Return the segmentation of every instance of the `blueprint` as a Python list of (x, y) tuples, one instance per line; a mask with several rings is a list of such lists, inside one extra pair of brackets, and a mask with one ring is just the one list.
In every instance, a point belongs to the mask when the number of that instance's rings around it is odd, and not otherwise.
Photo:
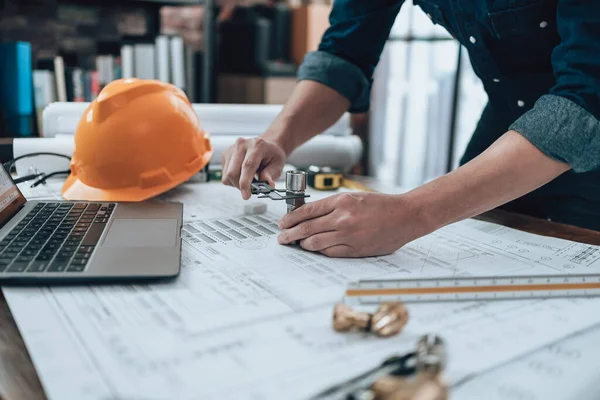
[(600, 246), (591, 246), (562, 239), (531, 234), (511, 228), (472, 219), (464, 222), (464, 226), (471, 227), (483, 233), (488, 234), (479, 239), (487, 241), (487, 245), (495, 249), (504, 251), (556, 270), (556, 273), (566, 273), (579, 274), (592, 273), (597, 270), (600, 257)]
[[(348, 282), (363, 278), (560, 273), (577, 271), (600, 272), (596, 247), (524, 234), (479, 221), (467, 221), (455, 224), (413, 242), (389, 256), (360, 259), (332, 259), (294, 247), (277, 245), (277, 222), (285, 210), (284, 203), (269, 201), (265, 215), (243, 215), (244, 202), (237, 190), (217, 184), (184, 185), (158, 199), (184, 202), (185, 223), (182, 234), (182, 274), (170, 284), (99, 286), (68, 288), (2, 288), (49, 399), (282, 399), (302, 399), (338, 381), (372, 367), (393, 354), (409, 351), (422, 333), (439, 333), (449, 345), (448, 380), (466, 395), (477, 392), (483, 373), (600, 323), (600, 299), (571, 299), (410, 304), (410, 319), (401, 335), (386, 339), (334, 332), (331, 327), (332, 305), (341, 300)], [(49, 198), (61, 187), (52, 182), (42, 189)], [(32, 198), (38, 193), (22, 186), (25, 196)], [(311, 193), (311, 201), (330, 194)]]
[(600, 325), (571, 336), (559, 342), (551, 344), (529, 355), (507, 365), (502, 366), (453, 390), (453, 399), (468, 400), (480, 400), (485, 392), (485, 400), (597, 400), (600, 396), (600, 373), (598, 369), (598, 360), (600, 356), (600, 348), (597, 344), (600, 337)]

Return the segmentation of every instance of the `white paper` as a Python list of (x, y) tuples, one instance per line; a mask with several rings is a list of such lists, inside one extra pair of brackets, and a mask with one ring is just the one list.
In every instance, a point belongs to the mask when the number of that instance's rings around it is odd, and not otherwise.
[(598, 369), (598, 360), (600, 356), (600, 347), (597, 342), (600, 337), (600, 325), (556, 343), (549, 345), (538, 351), (517, 361), (504, 366), (457, 387), (452, 394), (452, 399), (463, 400), (480, 400), (485, 392), (485, 400), (491, 400), (520, 399), (525, 400), (597, 400), (600, 396), (600, 373)]
[(524, 258), (554, 270), (548, 272), (555, 274), (561, 273), (580, 274), (598, 273), (600, 269), (600, 246), (594, 246), (553, 237), (532, 234), (507, 227), (478, 220), (469, 220), (464, 222), (465, 226), (471, 227), (483, 233), (483, 235), (475, 235), (491, 249), (504, 251), (520, 258)]
[[(524, 273), (549, 270), (554, 266), (534, 262), (547, 252), (528, 245), (532, 259), (516, 255), (511, 248), (493, 247), (500, 236), (474, 229), (468, 221), (451, 226), (411, 243), (391, 256), (362, 259), (335, 259), (276, 244), (276, 223), (285, 211), (284, 203), (267, 200), (267, 213), (259, 216), (243, 216), (244, 203), (238, 190), (217, 184), (184, 185), (160, 197), (159, 201), (184, 201), (185, 219), (181, 276), (171, 284), (106, 286), (73, 288), (6, 288), (2, 289), (50, 399), (156, 398), (199, 399), (301, 399), (375, 365), (391, 355), (408, 351), (423, 333), (438, 333), (448, 342), (449, 362), (446, 376), (453, 385), (600, 322), (600, 299), (568, 299), (490, 302), (464, 302), (437, 304), (410, 304), (410, 320), (401, 335), (387, 339), (334, 332), (331, 327), (332, 305), (341, 299), (348, 281), (365, 278)], [(587, 267), (590, 272), (600, 268), (592, 261)], [(329, 194), (312, 192), (313, 200)], [(501, 241), (508, 246), (510, 235), (505, 234)]]

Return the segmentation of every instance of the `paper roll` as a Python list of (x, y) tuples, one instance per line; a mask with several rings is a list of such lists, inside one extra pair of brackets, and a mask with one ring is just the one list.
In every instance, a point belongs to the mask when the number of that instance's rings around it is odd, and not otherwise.
[[(338, 137), (326, 135), (318, 135), (296, 149), (288, 158), (287, 162), (299, 168), (307, 167), (311, 165), (328, 166), (334, 168), (339, 168), (346, 171), (360, 161), (362, 153), (362, 143), (359, 137), (354, 135), (343, 137)], [(211, 136), (211, 142), (215, 150), (211, 164), (221, 164), (221, 154), (229, 147), (235, 144), (237, 137), (227, 136)]]
[[(246, 104), (193, 104), (193, 108), (199, 118), (203, 128), (212, 135), (251, 136), (256, 136), (263, 133), (277, 116), (284, 106), (278, 105)], [(44, 137), (54, 137), (61, 134), (74, 134), (79, 121), (89, 104), (89, 103), (55, 103), (47, 106), (43, 112)], [(339, 136), (347, 136), (351, 134), (349, 113), (345, 113), (340, 119), (324, 132), (328, 135)]]
[[(286, 161), (298, 168), (307, 167), (311, 165), (328, 166), (346, 171), (356, 164), (360, 159), (362, 154), (362, 143), (359, 137), (355, 136), (338, 137), (326, 135), (318, 135), (295, 150)], [(15, 157), (36, 152), (53, 152), (72, 156), (74, 147), (74, 136), (67, 135), (54, 138), (15, 138), (13, 144)], [(19, 160), (16, 164), (17, 174), (22, 175), (28, 174), (30, 167), (36, 168), (39, 172), (48, 173), (69, 169), (69, 161), (61, 157), (51, 156), (35, 156)], [(214, 150), (211, 165), (220, 165), (222, 153), (229, 147), (235, 144), (237, 137), (233, 136), (211, 136), (210, 140)]]

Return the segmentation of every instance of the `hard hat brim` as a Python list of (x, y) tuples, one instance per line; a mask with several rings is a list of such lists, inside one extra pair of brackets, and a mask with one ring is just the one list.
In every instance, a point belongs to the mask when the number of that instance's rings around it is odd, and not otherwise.
[(166, 192), (189, 180), (203, 168), (207, 165), (213, 153), (212, 148), (209, 152), (205, 153), (202, 162), (200, 169), (192, 171), (184, 171), (173, 177), (172, 181), (163, 185), (154, 186), (150, 188), (132, 187), (109, 189), (102, 189), (90, 186), (81, 181), (76, 175), (70, 174), (63, 184), (62, 191), (62, 195), (65, 200), (76, 201), (99, 201), (122, 202), (137, 202), (150, 199)]

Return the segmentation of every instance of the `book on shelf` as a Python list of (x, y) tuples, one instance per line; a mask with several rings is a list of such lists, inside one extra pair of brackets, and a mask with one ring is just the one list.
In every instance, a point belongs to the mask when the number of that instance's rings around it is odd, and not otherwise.
[(155, 44), (151, 42), (139, 42), (134, 45), (134, 77), (141, 79), (157, 79), (155, 64), (156, 55), (155, 48)]
[(182, 37), (162, 34), (152, 38), (127, 38), (111, 43), (98, 43), (96, 53), (89, 55), (81, 55), (62, 53), (50, 58), (33, 60), (30, 44), (26, 42), (0, 43), (0, 86), (1, 132), (6, 132), (12, 136), (43, 136), (42, 112), (52, 102), (92, 102), (106, 85), (116, 79), (128, 78), (154, 79), (171, 83), (183, 90), (192, 102), (200, 102), (202, 67), (202, 53), (186, 48)]
[(8, 42), (4, 43), (0, 43), (0, 106), (3, 110), (1, 122), (5, 131), (16, 136), (28, 136), (32, 135), (34, 131), (33, 118), (34, 102), (33, 93), (32, 53), (30, 44), (26, 42)]

